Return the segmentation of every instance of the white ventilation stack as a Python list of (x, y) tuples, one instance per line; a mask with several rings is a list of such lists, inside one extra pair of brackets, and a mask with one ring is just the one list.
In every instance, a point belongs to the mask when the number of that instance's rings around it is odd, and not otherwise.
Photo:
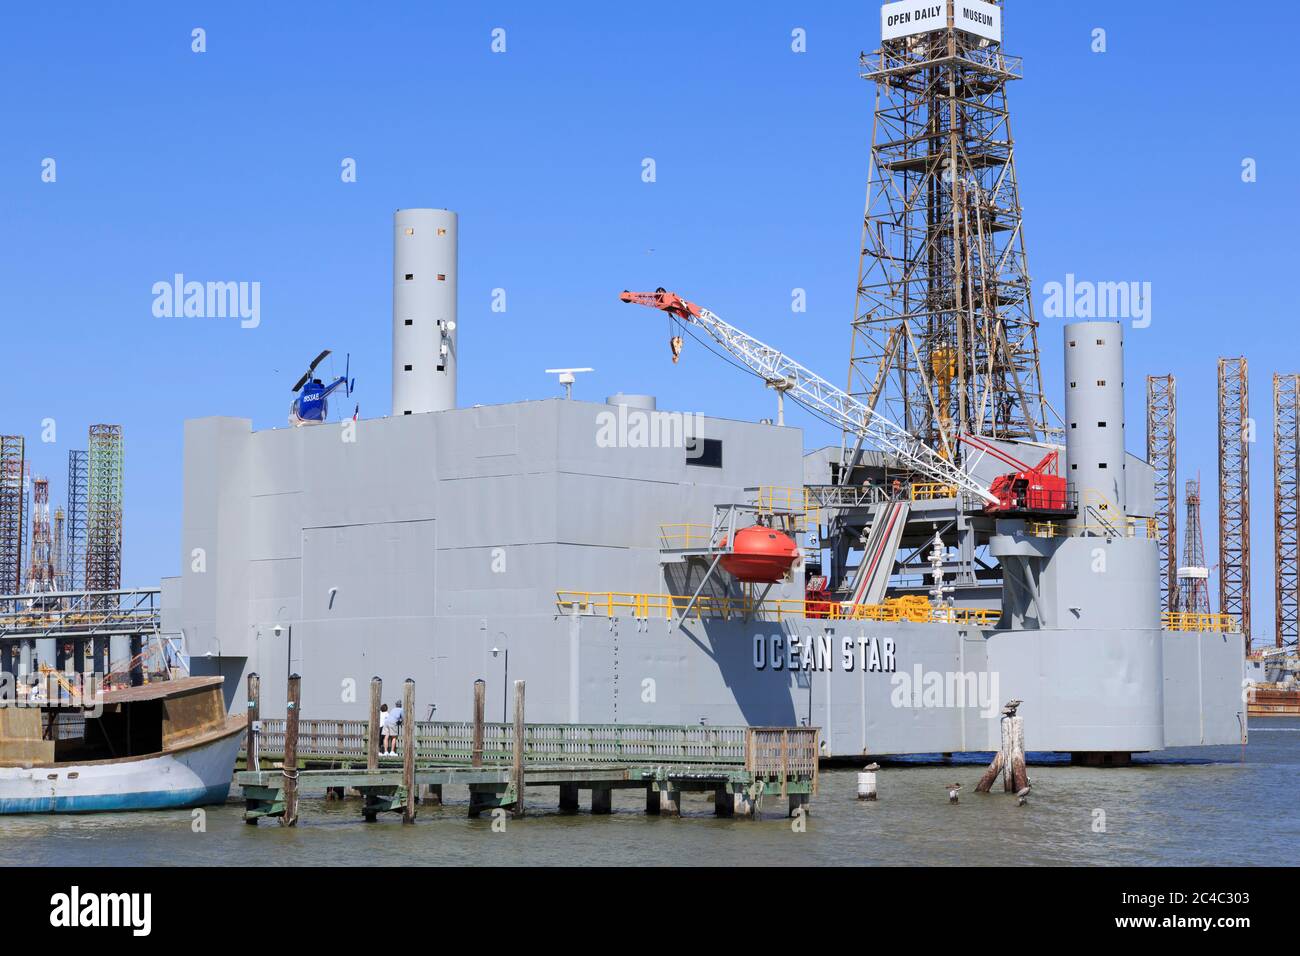
[(400, 209), (394, 214), (394, 233), (392, 414), (396, 416), (446, 410), (456, 408), (457, 310), (457, 213), (443, 209)]
[[(1126, 515), (1125, 444), (1123, 354), (1123, 326), (1120, 322), (1088, 321), (1065, 325), (1065, 406), (1068, 477), (1079, 497), (1079, 513), (1072, 522), (1075, 526), (1096, 524), (1099, 519), (1119, 525)], [(1099, 513), (1089, 514), (1090, 507)]]

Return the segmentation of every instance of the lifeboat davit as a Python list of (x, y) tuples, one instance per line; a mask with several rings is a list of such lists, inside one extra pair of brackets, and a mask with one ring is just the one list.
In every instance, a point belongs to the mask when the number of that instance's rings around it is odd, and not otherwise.
[[(722, 568), (741, 581), (756, 583), (775, 583), (783, 579), (799, 556), (798, 546), (791, 537), (781, 531), (758, 525), (739, 530), (735, 536), (735, 543), (731, 553), (723, 555), (720, 561)], [(724, 538), (722, 543), (725, 548), (728, 542)]]

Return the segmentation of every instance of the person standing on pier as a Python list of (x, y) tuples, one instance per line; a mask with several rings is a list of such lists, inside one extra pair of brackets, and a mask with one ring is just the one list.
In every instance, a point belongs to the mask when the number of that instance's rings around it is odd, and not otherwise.
[(390, 732), (392, 736), (393, 746), (392, 748), (394, 757), (399, 755), (396, 749), (398, 742), (398, 737), (401, 732), (404, 719), (404, 711), (401, 701), (396, 701), (391, 712), (390, 727)]
[(381, 756), (390, 756), (395, 754), (395, 737), (393, 732), (392, 715), (389, 711), (387, 704), (381, 704), (380, 711)]

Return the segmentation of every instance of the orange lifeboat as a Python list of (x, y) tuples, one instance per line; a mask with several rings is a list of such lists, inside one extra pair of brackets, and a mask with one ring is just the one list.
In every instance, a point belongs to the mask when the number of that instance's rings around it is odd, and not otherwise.
[[(722, 568), (741, 581), (755, 583), (774, 583), (780, 581), (788, 572), (799, 556), (799, 550), (795, 541), (783, 532), (759, 525), (739, 530), (735, 536), (735, 543), (731, 553), (723, 555), (720, 561)], [(727, 547), (727, 540), (723, 539), (722, 546)]]

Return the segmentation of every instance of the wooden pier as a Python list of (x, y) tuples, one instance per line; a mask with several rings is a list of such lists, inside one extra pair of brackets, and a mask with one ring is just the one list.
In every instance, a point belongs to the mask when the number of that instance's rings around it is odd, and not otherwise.
[[(398, 735), (399, 757), (381, 755), (376, 721), (302, 719), (298, 712), (299, 689), (297, 675), (290, 678), (288, 716), (285, 720), (250, 719), (245, 769), (235, 775), (246, 802), (245, 821), (253, 825), (266, 816), (292, 827), (297, 821), (300, 794), (360, 792), (364, 820), (375, 821), (382, 812), (399, 812), (406, 823), (415, 821), (418, 793), (428, 802), (440, 802), (446, 785), (468, 787), (470, 817), (501, 807), (523, 817), (526, 791), (555, 786), (560, 812), (578, 812), (580, 793), (588, 790), (592, 814), (611, 813), (614, 789), (640, 789), (646, 794), (646, 813), (679, 815), (684, 792), (713, 793), (715, 814), (754, 818), (767, 798), (781, 799), (790, 814), (803, 813), (817, 789), (820, 730), (806, 727), (777, 728), (627, 725), (528, 724), (524, 720), (524, 682), (516, 681), (513, 723), (483, 722), (483, 682), (475, 682), (475, 722), (406, 722)], [(257, 675), (249, 676), (249, 717), (260, 712)], [(414, 713), (414, 683), (406, 681), (403, 713)], [(378, 714), (381, 687), (377, 677), (371, 684), (371, 715)]]

